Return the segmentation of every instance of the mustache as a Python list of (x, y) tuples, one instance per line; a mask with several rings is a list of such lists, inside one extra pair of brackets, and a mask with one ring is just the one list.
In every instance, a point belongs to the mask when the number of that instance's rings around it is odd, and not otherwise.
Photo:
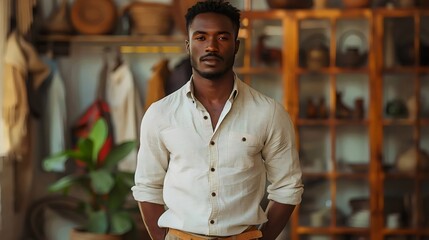
[(209, 53), (205, 55), (200, 58), (200, 62), (201, 61), (205, 60), (205, 58), (210, 57), (215, 57), (221, 60), (224, 60), (222, 59), (224, 58), (219, 55), (215, 53)]

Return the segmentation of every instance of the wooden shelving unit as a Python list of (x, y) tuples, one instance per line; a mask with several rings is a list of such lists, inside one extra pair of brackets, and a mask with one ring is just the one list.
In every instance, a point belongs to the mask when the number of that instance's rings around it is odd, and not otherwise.
[[(426, 19), (419, 21), (421, 16), (429, 16), (428, 11), (413, 9), (406, 10), (396, 9), (356, 9), (352, 10), (334, 9), (324, 10), (286, 10), (248, 11), (243, 14), (245, 22), (243, 31), (246, 37), (242, 39), (242, 65), (236, 68), (242, 79), (251, 85), (258, 81), (262, 83), (272, 74), (281, 84), (272, 86), (272, 92), (276, 92), (276, 87), (282, 89), (282, 96), (279, 100), (288, 110), (296, 125), (304, 182), (306, 186), (302, 204), (296, 209), (290, 223), (289, 229), (291, 239), (429, 239), (429, 219), (422, 213), (429, 214), (429, 209), (421, 209), (418, 219), (422, 222), (422, 226), (406, 226), (406, 221), (395, 223), (397, 227), (388, 226), (387, 217), (393, 211), (385, 197), (389, 191), (384, 183), (393, 180), (401, 184), (410, 182), (412, 187), (409, 193), (418, 197), (417, 202), (421, 203), (429, 199), (429, 175), (428, 171), (407, 173), (396, 170), (394, 166), (384, 163), (385, 153), (393, 152), (399, 155), (398, 149), (390, 149), (391, 136), (384, 136), (385, 128), (400, 129), (404, 127), (412, 131), (413, 146), (424, 149), (429, 152), (429, 131), (421, 131), (422, 128), (429, 128), (429, 116), (422, 114), (414, 119), (385, 117), (386, 99), (384, 95), (390, 79), (384, 79), (384, 75), (411, 75), (415, 84), (411, 95), (420, 96), (423, 88), (427, 93), (429, 84), (422, 84), (422, 80), (429, 81), (429, 68), (417, 63), (411, 66), (396, 65), (387, 67), (383, 65), (385, 41), (383, 35), (384, 27), (382, 23), (386, 17), (413, 17), (415, 26), (429, 23)], [(302, 37), (309, 29), (301, 29), (304, 21), (321, 22), (327, 27), (322, 31), (328, 36), (329, 66), (309, 71), (301, 62)], [(357, 28), (365, 33), (367, 46), (367, 56), (364, 64), (358, 67), (345, 67), (337, 66), (339, 44), (339, 38), (348, 28)], [(338, 90), (344, 91), (346, 95), (351, 91), (354, 98), (362, 97), (365, 101), (363, 118), (336, 118), (338, 98), (336, 94)], [(276, 65), (270, 66), (258, 60), (258, 37), (273, 28), (281, 29), (281, 36), (272, 35), (271, 49), (281, 50), (282, 61), (280, 66)], [(325, 96), (328, 113), (327, 118), (307, 118), (305, 98)], [(354, 227), (351, 221), (353, 213), (359, 213), (349, 205), (354, 198), (368, 198), (366, 225)], [(326, 198), (328, 204), (324, 223), (319, 226), (315, 216), (323, 209)], [(316, 163), (324, 162), (319, 169), (308, 168), (306, 160), (318, 157)], [(423, 108), (424, 102), (418, 102), (419, 112), (429, 111)], [(356, 164), (361, 169), (344, 167), (348, 160), (350, 165)], [(396, 209), (404, 217), (405, 206), (401, 206)], [(415, 40), (415, 53), (419, 52), (419, 41)], [(351, 149), (357, 150), (348, 153), (361, 156), (349, 156), (347, 151)], [(417, 39), (420, 32), (415, 32), (412, 38)], [(353, 138), (360, 139), (354, 147)], [(314, 206), (311, 211), (302, 209)], [(318, 148), (320, 153), (312, 153)], [(404, 146), (399, 142), (396, 147)], [(305, 201), (314, 198), (314, 202)], [(349, 107), (351, 102), (348, 96)]]
[[(420, 59), (422, 46), (420, 40), (424, 34), (422, 28), (429, 25), (429, 10), (407, 9), (359, 9), (347, 10), (341, 9), (307, 10), (264, 10), (252, 11), (248, 9), (242, 12), (242, 27), (239, 36), (241, 43), (236, 62), (235, 70), (242, 80), (282, 103), (287, 109), (295, 123), (305, 188), (302, 204), (295, 210), (289, 225), (290, 239), (381, 240), (406, 239), (429, 240), (429, 207), (425, 207), (429, 201), (429, 167), (423, 171), (402, 172), (395, 168), (395, 162), (407, 146), (429, 151), (429, 106), (426, 94), (429, 90), (429, 66), (421, 65), (419, 60), (408, 66), (400, 65), (394, 53), (387, 51), (386, 23), (395, 18), (409, 19), (413, 30), (407, 29), (403, 35), (410, 35), (413, 43), (412, 50), (416, 59)], [(172, 46), (184, 47), (185, 36), (39, 36), (37, 42), (54, 43), (125, 45)], [(342, 46), (338, 39), (350, 29), (356, 29), (364, 34), (366, 44), (359, 45), (367, 54), (364, 63), (356, 67), (342, 67), (337, 64), (339, 57), (338, 51)], [(322, 33), (327, 37), (328, 66), (310, 70), (302, 64), (305, 39), (315, 33)], [(416, 108), (419, 114), (414, 119), (386, 117), (386, 104), (395, 97), (403, 98), (416, 96)], [(308, 117), (306, 112), (307, 100), (311, 98), (318, 99), (325, 98), (328, 115), (324, 118)], [(363, 98), (363, 117), (338, 118), (339, 102), (344, 101), (350, 109), (355, 110), (354, 99)], [(400, 214), (402, 221), (388, 222), (394, 213)], [(356, 207), (351, 204), (359, 200), (367, 199)], [(423, 157), (417, 157), (417, 161), (423, 166)], [(360, 213), (366, 217), (358, 219), (354, 218)], [(338, 96), (337, 91), (344, 94), (342, 99)], [(261, 35), (269, 36), (262, 42)], [(387, 65), (386, 58), (394, 64)], [(410, 197), (414, 202), (410, 208)], [(395, 84), (407, 79), (405, 83)]]

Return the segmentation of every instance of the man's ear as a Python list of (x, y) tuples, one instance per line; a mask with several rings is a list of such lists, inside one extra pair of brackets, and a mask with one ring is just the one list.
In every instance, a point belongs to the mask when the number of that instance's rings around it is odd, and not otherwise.
[(235, 53), (236, 55), (238, 51), (240, 46), (240, 40), (237, 39), (235, 42)]
[(189, 40), (185, 40), (185, 44), (187, 53), (189, 54), (190, 53), (189, 48), (190, 47), (189, 44)]

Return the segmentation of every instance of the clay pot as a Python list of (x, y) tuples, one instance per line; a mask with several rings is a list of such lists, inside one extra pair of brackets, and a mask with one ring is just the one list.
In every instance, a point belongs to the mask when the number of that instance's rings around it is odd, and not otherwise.
[[(411, 147), (401, 154), (399, 156), (396, 162), (396, 169), (402, 172), (413, 172), (419, 170), (424, 171), (422, 170), (427, 170), (429, 166), (429, 156), (425, 151), (421, 150), (419, 150), (413, 146), (414, 147)], [(420, 159), (420, 163), (418, 162)]]
[[(368, 52), (360, 49), (368, 45), (367, 40), (363, 33), (359, 31), (351, 29), (353, 30), (349, 30), (342, 34), (338, 42), (337, 62), (337, 66), (355, 68), (360, 67), (366, 63)], [(359, 40), (362, 46), (356, 45), (355, 44), (351, 45), (348, 41), (352, 40), (357, 38)]]
[(329, 65), (329, 50), (326, 46), (322, 45), (317, 45), (308, 50), (306, 54), (306, 66), (309, 70), (314, 71), (320, 70), (321, 68), (328, 67)]
[(415, 1), (413, 0), (397, 0), (393, 1), (393, 2), (396, 7), (403, 8), (411, 8), (415, 6)]
[(267, 0), (267, 3), (270, 8), (275, 9), (279, 8), (282, 9), (291, 9), (308, 8), (312, 6), (312, 1), (306, 0)]
[(369, 7), (370, 1), (371, 0), (344, 0), (342, 1), (344, 8), (364, 8)]

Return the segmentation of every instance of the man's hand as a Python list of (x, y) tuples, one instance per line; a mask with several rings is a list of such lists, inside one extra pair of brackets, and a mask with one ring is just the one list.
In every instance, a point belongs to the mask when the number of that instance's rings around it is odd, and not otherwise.
[(164, 240), (167, 232), (167, 228), (160, 228), (157, 223), (160, 216), (164, 213), (165, 209), (163, 205), (153, 203), (145, 202), (139, 202), (139, 208), (144, 222), (150, 236), (152, 240)]
[(295, 207), (294, 205), (282, 204), (274, 201), (270, 201), (266, 209), (268, 221), (264, 225), (261, 230), (263, 234), (262, 240), (275, 240), (284, 228), (286, 225)]

